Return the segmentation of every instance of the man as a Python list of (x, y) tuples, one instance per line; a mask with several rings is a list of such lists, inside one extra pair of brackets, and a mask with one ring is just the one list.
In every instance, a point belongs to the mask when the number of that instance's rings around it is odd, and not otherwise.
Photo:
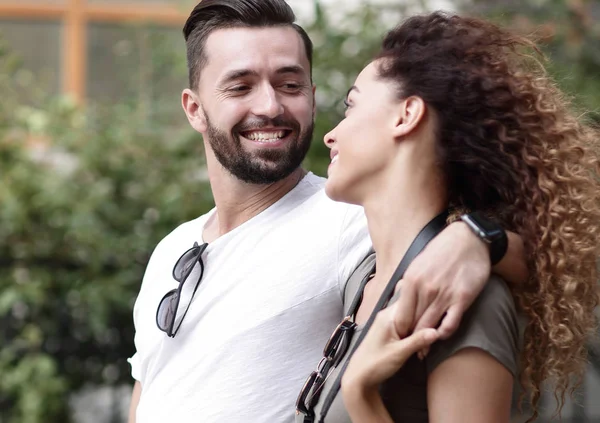
[[(311, 78), (312, 44), (303, 29), (294, 24), (294, 13), (283, 0), (203, 0), (193, 11), (184, 28), (187, 45), (190, 87), (182, 93), (182, 104), (191, 126), (203, 135), (209, 178), (216, 206), (212, 211), (175, 229), (156, 248), (149, 263), (134, 311), (137, 353), (130, 359), (135, 382), (129, 422), (237, 422), (292, 422), (294, 402), (304, 380), (316, 364), (326, 341), (342, 315), (342, 294), (347, 278), (372, 248), (361, 209), (329, 200), (322, 190), (324, 180), (300, 168), (311, 141), (315, 109), (315, 90)], [(402, 284), (406, 321), (400, 323), (405, 333), (414, 327), (435, 326), (445, 314), (439, 330), (446, 336), (455, 329), (462, 313), (482, 289), (491, 269), (488, 249), (463, 223), (451, 224), (412, 265)], [(494, 269), (511, 281), (522, 278), (519, 243), (512, 238), (507, 256), (500, 264), (510, 272)]]

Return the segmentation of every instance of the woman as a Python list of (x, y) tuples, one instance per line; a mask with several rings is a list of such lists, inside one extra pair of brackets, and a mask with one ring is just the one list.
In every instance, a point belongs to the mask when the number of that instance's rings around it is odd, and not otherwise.
[[(332, 156), (326, 192), (334, 199), (364, 206), (377, 259), (363, 285), (350, 286), (358, 305), (341, 324), (326, 349), (326, 356), (298, 399), (299, 421), (351, 422), (509, 422), (513, 380), (518, 374), (529, 394), (535, 420), (542, 382), (552, 378), (561, 405), (573, 375), (581, 377), (586, 361), (585, 340), (596, 329), (593, 311), (598, 303), (597, 264), (600, 227), (600, 191), (598, 159), (593, 150), (599, 132), (583, 125), (568, 109), (567, 102), (531, 52), (537, 52), (533, 43), (481, 20), (436, 13), (411, 18), (386, 36), (379, 56), (362, 71), (346, 98), (346, 118), (324, 138)], [(395, 301), (401, 293), (401, 286), (378, 316), (348, 363), (348, 359), (362, 330), (398, 263), (421, 228), (447, 208), (456, 215), (458, 210), (482, 210), (509, 230), (522, 234), (530, 261), (530, 280), (511, 295), (503, 281), (493, 275), (482, 294), (464, 317), (459, 330), (449, 340), (438, 340), (434, 329), (417, 332), (401, 341), (395, 329)], [(517, 309), (527, 319), (521, 347), (517, 326)], [(341, 390), (335, 394), (336, 379), (341, 382)]]

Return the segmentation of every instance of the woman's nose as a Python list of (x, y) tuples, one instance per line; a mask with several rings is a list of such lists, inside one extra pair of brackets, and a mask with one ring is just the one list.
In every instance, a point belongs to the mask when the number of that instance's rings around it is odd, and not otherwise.
[(324, 135), (324, 143), (328, 148), (332, 148), (335, 143), (334, 130), (333, 130)]

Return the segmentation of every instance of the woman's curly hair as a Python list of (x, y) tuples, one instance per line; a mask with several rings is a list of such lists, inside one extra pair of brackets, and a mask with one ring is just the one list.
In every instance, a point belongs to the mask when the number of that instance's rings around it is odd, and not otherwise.
[(436, 12), (428, 15), (412, 17), (387, 35), (377, 59), (379, 77), (396, 83), (400, 99), (418, 95), (438, 117), (439, 154), (449, 190), (451, 206), (485, 211), (523, 238), (529, 263), (530, 277), (526, 283), (512, 288), (520, 309), (527, 318), (522, 355), (521, 383), (529, 393), (533, 411), (532, 421), (537, 417), (542, 381), (553, 381), (560, 412), (574, 375), (580, 380), (587, 362), (586, 342), (596, 329), (595, 307), (599, 304), (598, 281), (598, 263), (600, 240), (600, 169), (597, 146), (600, 139), (598, 129), (584, 123), (571, 111), (569, 101), (546, 74), (540, 59), (542, 55), (532, 41), (504, 30), (487, 21)]

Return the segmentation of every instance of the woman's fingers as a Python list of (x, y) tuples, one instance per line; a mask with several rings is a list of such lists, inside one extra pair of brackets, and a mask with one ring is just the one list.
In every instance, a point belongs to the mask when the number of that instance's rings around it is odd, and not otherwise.
[(405, 338), (399, 337), (395, 323), (396, 311), (393, 306), (379, 312), (373, 325), (369, 330), (365, 338), (353, 355), (345, 372), (346, 383), (355, 384), (364, 388), (373, 388), (393, 375), (405, 364), (406, 360), (418, 351), (426, 348), (438, 339), (439, 335), (435, 329), (428, 328), (415, 332)]
[(429, 347), (434, 342), (439, 338), (438, 332), (434, 329), (428, 328), (415, 332), (409, 336), (401, 340), (396, 342), (395, 348), (398, 354), (401, 355), (403, 361), (407, 360), (411, 356), (419, 351)]

